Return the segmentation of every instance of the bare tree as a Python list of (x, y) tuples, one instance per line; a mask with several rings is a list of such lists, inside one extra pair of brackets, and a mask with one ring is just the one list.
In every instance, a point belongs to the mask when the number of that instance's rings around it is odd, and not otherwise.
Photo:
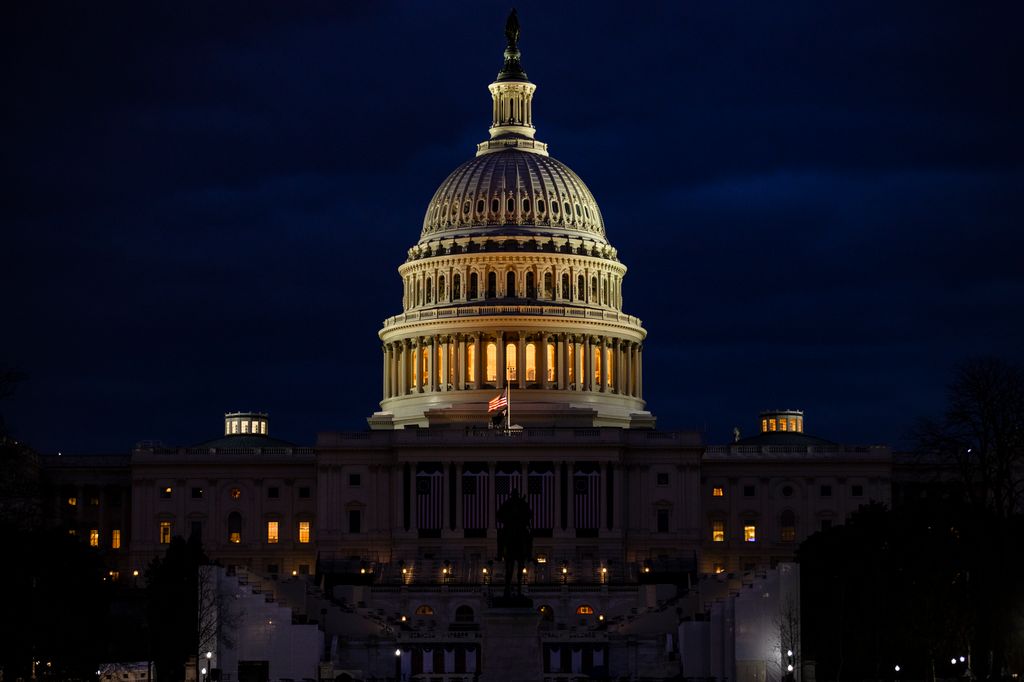
[(235, 638), (237, 627), (243, 614), (238, 608), (233, 608), (234, 600), (220, 588), (220, 567), (212, 565), (203, 565), (198, 568), (197, 595), (197, 680), (200, 667), (206, 664), (205, 653), (218, 651), (218, 645), (224, 648), (233, 649), (236, 643)]

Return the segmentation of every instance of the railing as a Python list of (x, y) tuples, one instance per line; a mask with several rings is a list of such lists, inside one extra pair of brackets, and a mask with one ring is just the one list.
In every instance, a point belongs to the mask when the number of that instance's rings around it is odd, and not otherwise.
[(195, 447), (181, 448), (159, 447), (161, 448), (136, 448), (133, 454), (172, 455), (186, 455), (191, 456), (206, 455), (229, 456), (250, 456), (254, 455), (273, 456), (311, 456), (315, 453), (312, 447), (274, 447), (258, 448), (252, 447), (240, 448)]
[(711, 459), (754, 457), (769, 457), (777, 455), (785, 455), (789, 457), (819, 457), (860, 455), (862, 459), (888, 459), (891, 455), (890, 447), (884, 446), (874, 446), (792, 445), (726, 445), (722, 446), (707, 446), (704, 454)]
[(384, 329), (406, 323), (463, 317), (506, 315), (540, 316), (547, 317), (567, 317), (609, 322), (623, 323), (642, 328), (642, 322), (639, 318), (613, 310), (597, 309), (587, 307), (569, 306), (515, 305), (485, 305), (483, 306), (457, 306), (410, 311), (385, 319)]
[[(370, 441), (370, 445), (385, 447), (404, 445), (423, 445), (425, 441), (438, 444), (455, 445), (462, 443), (468, 446), (474, 446), (481, 440), (487, 440), (496, 445), (510, 440), (509, 433), (499, 429), (477, 428), (437, 428), (433, 429), (407, 429), (360, 432), (356, 434), (342, 432), (321, 434), (317, 444), (318, 448), (341, 447), (350, 440)], [(616, 428), (527, 428), (515, 431), (514, 440), (527, 440), (540, 443), (570, 443), (582, 441), (620, 445), (624, 444), (644, 446), (654, 441), (672, 443), (681, 447), (699, 447), (701, 443), (700, 434), (694, 431), (664, 431), (632, 430)]]

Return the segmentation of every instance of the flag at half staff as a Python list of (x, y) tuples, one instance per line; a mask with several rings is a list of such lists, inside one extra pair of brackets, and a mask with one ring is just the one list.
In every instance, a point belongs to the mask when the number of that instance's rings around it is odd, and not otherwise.
[(508, 404), (508, 390), (506, 386), (505, 392), (490, 400), (488, 404), (488, 411), (491, 412), (507, 408)]

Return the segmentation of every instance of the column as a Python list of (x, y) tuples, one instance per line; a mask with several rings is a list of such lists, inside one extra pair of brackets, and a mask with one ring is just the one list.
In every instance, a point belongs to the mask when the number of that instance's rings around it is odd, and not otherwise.
[(431, 340), (428, 365), (429, 371), (429, 391), (439, 391), (439, 382), (438, 351), (440, 348), (440, 336), (435, 334)]
[(450, 360), (450, 336), (446, 335), (441, 345), (442, 354), (440, 371), (441, 375), (440, 390), (447, 393), (450, 377), (450, 370), (449, 366)]
[(422, 337), (416, 336), (414, 349), (415, 355), (413, 359), (413, 384), (416, 393), (423, 393), (422, 376)]
[(488, 479), (487, 498), (488, 537), (493, 536), (496, 531), (495, 515), (496, 511), (495, 504), (495, 462), (491, 461), (488, 465), (488, 469), (489, 475)]
[(463, 520), (464, 520), (463, 499), (462, 489), (463, 479), (463, 469), (464, 465), (461, 461), (455, 464), (456, 468), (456, 485), (453, 491), (456, 501), (456, 513), (455, 526), (456, 532), (462, 533), (464, 529)]
[(642, 345), (638, 345), (637, 354), (637, 373), (636, 392), (636, 396), (638, 399), (642, 399), (642, 349)]
[(407, 364), (406, 340), (401, 340), (396, 350), (396, 365), (397, 395), (406, 395), (407, 368)]
[(459, 335), (458, 338), (456, 368), (456, 390), (463, 391), (466, 384), (466, 340), (464, 335)]
[(565, 334), (560, 334), (556, 336), (556, 381), (557, 389), (564, 390), (568, 387), (566, 382), (568, 362), (568, 352)]
[(526, 367), (525, 356), (526, 334), (524, 331), (520, 331), (517, 347), (517, 370), (518, 388), (522, 389), (526, 389)]
[(540, 386), (545, 389), (549, 387), (548, 378), (548, 337), (547, 333), (543, 333), (539, 336), (537, 347), (539, 355), (537, 366), (537, 370), (539, 373)]
[(388, 345), (384, 344), (382, 347), (383, 363), (382, 386), (382, 391), (383, 399), (387, 399), (390, 397), (389, 392), (389, 352)]
[(496, 356), (497, 360), (497, 387), (500, 389), (505, 388), (507, 368), (506, 370), (505, 352), (504, 333), (500, 330), (497, 334), (496, 344), (497, 348)]
[(584, 339), (584, 373), (583, 390), (592, 390), (593, 376), (594, 367), (593, 366), (593, 357), (590, 344), (590, 336), (588, 333)]
[(481, 333), (477, 332), (473, 340), (474, 346), (474, 367), (472, 387), (475, 390), (479, 389), (482, 382), (481, 374), (483, 364), (482, 355), (483, 349), (481, 339)]
[(608, 373), (609, 356), (608, 349), (608, 337), (603, 335), (599, 337), (599, 347), (601, 375), (599, 381), (599, 392), (604, 393), (607, 391), (609, 374)]

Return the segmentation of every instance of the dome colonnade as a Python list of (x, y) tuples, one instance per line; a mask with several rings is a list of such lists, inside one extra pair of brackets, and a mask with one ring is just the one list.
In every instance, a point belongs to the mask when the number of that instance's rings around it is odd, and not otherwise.
[(646, 333), (640, 320), (623, 312), (622, 284), (627, 270), (606, 237), (602, 214), (590, 190), (572, 170), (549, 155), (546, 144), (535, 139), (533, 97), (536, 87), (522, 70), (516, 35), (510, 34), (503, 67), (489, 88), (493, 105), (489, 139), (477, 145), (476, 157), (457, 167), (438, 188), (427, 208), (419, 240), (398, 270), (404, 282), (403, 313), (386, 319), (380, 333), (384, 363), (381, 410), (369, 419), (372, 428), (485, 423), (487, 401), (506, 386), (527, 391), (512, 398), (520, 406), (513, 421), (535, 425), (650, 427), (655, 423), (642, 398), (642, 350)]

